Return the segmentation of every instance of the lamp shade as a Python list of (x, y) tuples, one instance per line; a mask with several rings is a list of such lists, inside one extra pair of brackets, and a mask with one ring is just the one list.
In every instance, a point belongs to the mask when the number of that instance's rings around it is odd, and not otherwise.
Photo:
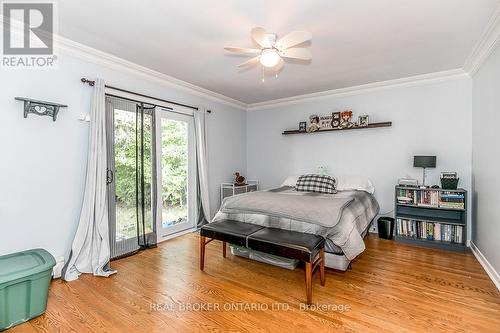
[(414, 156), (414, 167), (431, 168), (435, 168), (436, 166), (436, 156)]

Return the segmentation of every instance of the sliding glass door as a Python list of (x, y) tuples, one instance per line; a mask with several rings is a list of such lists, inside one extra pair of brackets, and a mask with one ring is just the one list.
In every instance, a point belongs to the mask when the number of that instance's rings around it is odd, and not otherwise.
[(196, 170), (194, 132), (194, 121), (191, 115), (179, 113), (174, 110), (158, 109), (156, 126), (157, 178), (157, 199), (157, 227), (159, 240), (168, 238), (183, 231), (196, 227), (196, 194)]
[(158, 242), (195, 227), (197, 214), (196, 195), (196, 163), (194, 131), (194, 120), (192, 115), (142, 102), (107, 95), (106, 103), (107, 138), (108, 146), (108, 198), (111, 259), (135, 252), (142, 248), (153, 247)]

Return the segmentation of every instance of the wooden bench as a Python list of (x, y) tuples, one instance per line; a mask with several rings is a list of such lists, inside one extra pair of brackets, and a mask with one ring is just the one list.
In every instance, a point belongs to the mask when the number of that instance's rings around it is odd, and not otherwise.
[(324, 245), (325, 241), (323, 237), (316, 235), (274, 228), (265, 227), (231, 220), (221, 220), (203, 226), (200, 230), (200, 270), (204, 271), (205, 255), (205, 245), (215, 239), (223, 242), (223, 257), (226, 257), (226, 243), (229, 243), (266, 253), (289, 258), (301, 260), (305, 263), (305, 276), (307, 304), (312, 304), (312, 276), (318, 266), (320, 269), (320, 277), (321, 285), (325, 286), (324, 249)]

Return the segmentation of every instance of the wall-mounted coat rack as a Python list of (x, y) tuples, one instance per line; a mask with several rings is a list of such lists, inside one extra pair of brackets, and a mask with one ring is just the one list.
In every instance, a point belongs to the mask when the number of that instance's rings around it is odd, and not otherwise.
[(61, 104), (43, 101), (36, 100), (22, 97), (15, 97), (15, 99), (24, 102), (24, 118), (27, 118), (28, 113), (32, 113), (41, 116), (51, 116), (54, 122), (56, 121), (57, 115), (60, 109), (60, 108), (67, 107), (67, 105), (63, 105)]

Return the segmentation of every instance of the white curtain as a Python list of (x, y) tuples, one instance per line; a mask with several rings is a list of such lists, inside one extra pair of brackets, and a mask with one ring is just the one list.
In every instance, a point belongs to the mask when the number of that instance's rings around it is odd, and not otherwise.
[(62, 273), (63, 280), (69, 281), (77, 279), (81, 273), (91, 273), (97, 276), (108, 276), (117, 272), (109, 269), (110, 252), (108, 222), (108, 210), (106, 192), (106, 170), (107, 166), (106, 143), (105, 104), (105, 86), (103, 80), (97, 79), (95, 83), (90, 114), (91, 120), (90, 124), (89, 145), (86, 180), (84, 198), (77, 231), (72, 246), (70, 257)]
[(207, 153), (206, 120), (206, 110), (202, 109), (194, 111), (194, 117), (196, 141), (197, 159), (198, 183), (199, 191), (198, 195), (201, 206), (198, 213), (203, 214), (198, 220), (198, 227), (210, 221), (209, 185), (208, 184), (208, 158)]

